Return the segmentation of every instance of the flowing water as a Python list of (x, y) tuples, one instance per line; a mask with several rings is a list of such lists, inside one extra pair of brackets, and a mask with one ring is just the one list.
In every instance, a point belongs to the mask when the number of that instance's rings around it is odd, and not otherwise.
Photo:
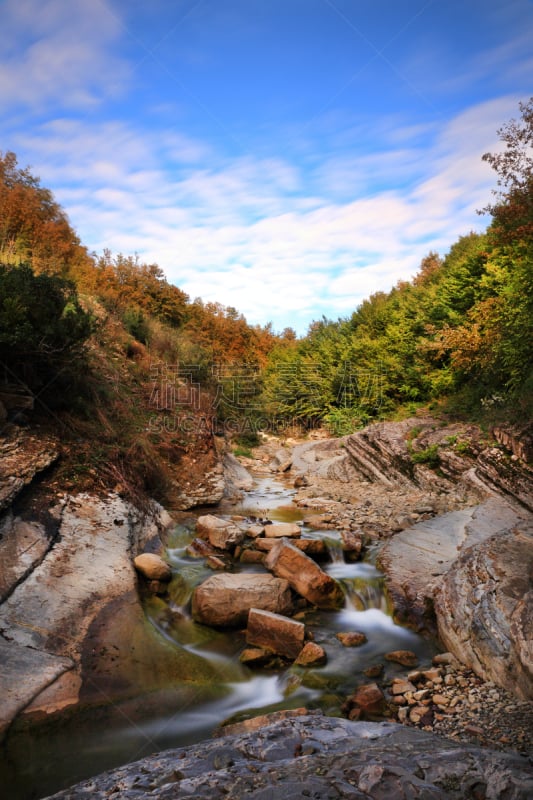
[[(168, 542), (167, 557), (174, 574), (167, 599), (151, 598), (145, 602), (145, 612), (151, 623), (171, 645), (207, 662), (218, 678), (206, 684), (184, 685), (179, 676), (166, 689), (102, 708), (88, 709), (60, 718), (51, 725), (17, 730), (8, 740), (0, 770), (7, 772), (7, 785), (13, 787), (13, 799), (26, 800), (42, 797), (98, 772), (165, 748), (194, 743), (208, 737), (224, 720), (235, 720), (278, 709), (304, 706), (324, 709), (324, 713), (339, 714), (343, 700), (360, 684), (368, 681), (363, 670), (374, 664), (385, 663), (385, 680), (403, 671), (398, 665), (383, 661), (384, 654), (394, 649), (414, 650), (422, 664), (429, 664), (433, 652), (432, 645), (411, 631), (394, 624), (383, 588), (383, 576), (374, 566), (371, 552), (365, 562), (346, 562), (338, 532), (311, 530), (303, 526), (301, 510), (292, 503), (294, 492), (272, 477), (258, 478), (254, 490), (248, 493), (239, 507), (222, 506), (208, 513), (238, 514), (281, 521), (300, 521), (303, 536), (326, 540), (331, 560), (322, 567), (344, 585), (346, 600), (341, 611), (306, 611), (304, 620), (315, 641), (326, 649), (328, 661), (324, 667), (305, 669), (292, 666), (280, 671), (251, 670), (240, 663), (239, 654), (245, 644), (243, 632), (219, 632), (193, 622), (189, 614), (189, 601), (193, 587), (212, 574), (201, 559), (192, 559), (185, 550), (195, 534), (191, 528), (179, 524)], [(344, 647), (334, 634), (356, 630), (365, 633), (368, 641), (360, 647)], [(241, 570), (262, 572), (261, 565), (244, 565)]]

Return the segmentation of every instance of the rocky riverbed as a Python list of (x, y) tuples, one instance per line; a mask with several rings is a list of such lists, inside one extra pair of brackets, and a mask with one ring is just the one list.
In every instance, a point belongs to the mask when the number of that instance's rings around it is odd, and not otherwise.
[[(494, 432), (499, 437), (488, 442), (476, 428), (424, 418), (377, 425), (338, 441), (319, 437), (303, 442), (272, 439), (256, 450), (254, 459), (240, 459), (249, 470), (279, 475), (296, 489), (296, 501), (309, 528), (339, 532), (351, 560), (368, 550), (378, 551), (396, 616), (428, 636), (440, 636), (442, 653), (431, 667), (407, 666), (392, 677), (379, 662), (345, 699), (342, 713), (352, 721), (327, 720), (308, 722), (309, 735), (354, 736), (354, 745), (370, 723), (363, 720), (388, 719), (382, 731), (396, 730), (386, 745), (397, 740), (412, 755), (409, 765), (385, 758), (381, 733), (376, 738), (369, 755), (347, 780), (348, 752), (339, 755), (341, 770), (333, 775), (330, 750), (319, 745), (306, 765), (311, 771), (324, 770), (324, 784), (310, 784), (308, 796), (322, 797), (327, 785), (332, 797), (385, 797), (394, 784), (394, 797), (529, 797), (531, 776), (523, 759), (531, 753), (533, 670), (531, 479), (525, 443), (511, 431)], [(156, 550), (170, 522), (160, 509), (144, 517), (119, 497), (53, 496), (38, 512), (17, 498), (34, 477), (57, 458), (57, 445), (20, 433), (22, 450), (9, 441), (0, 476), (0, 500), (5, 504), (0, 541), (4, 558), (0, 580), (4, 599), (0, 605), (4, 733), (23, 714), (29, 723), (50, 716), (58, 720), (64, 709), (110, 696), (129, 697), (149, 680), (151, 689), (167, 686), (172, 671), (189, 674), (188, 687), (217, 682), (216, 670), (208, 675), (193, 649), (177, 653), (143, 618), (133, 560), (143, 550)], [(150, 784), (153, 797), (205, 796), (201, 792), (249, 789), (257, 798), (277, 797), (270, 784), (253, 777), (251, 785), (231, 771), (188, 783), (177, 768), (166, 789), (166, 756), (113, 777), (116, 797), (133, 797), (146, 770), (163, 770)], [(277, 543), (263, 531), (231, 545), (231, 553), (275, 562), (281, 551), (303, 550), (284, 530)], [(250, 486), (250, 476), (230, 457), (226, 457), (226, 495), (234, 499)], [(215, 530), (209, 552), (198, 553), (212, 571), (226, 568), (229, 562)], [(291, 771), (283, 755), (274, 791), (292, 792)], [(97, 791), (112, 792), (104, 777), (69, 795), (73, 798)], [(156, 594), (164, 592), (168, 576), (164, 571), (146, 582)], [(430, 754), (442, 764), (439, 776), (416, 763)], [(284, 720), (267, 735), (275, 742), (288, 733)], [(508, 784), (482, 779), (482, 773), (510, 775)], [(469, 754), (461, 769), (450, 768), (460, 752)], [(360, 777), (370, 766), (376, 777), (370, 784)], [(180, 764), (196, 755), (191, 750), (179, 752)], [(318, 555), (319, 542), (306, 546), (312, 559)], [(216, 743), (206, 743), (205, 753), (222, 752)], [(445, 737), (451, 752), (433, 734)], [(281, 614), (299, 615), (295, 607)]]

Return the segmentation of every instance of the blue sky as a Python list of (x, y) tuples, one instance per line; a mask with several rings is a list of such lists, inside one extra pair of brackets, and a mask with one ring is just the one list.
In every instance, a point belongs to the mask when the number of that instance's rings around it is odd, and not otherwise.
[(430, 249), (444, 254), (460, 234), (483, 229), (489, 221), (475, 212), (489, 201), (496, 177), (480, 155), (499, 148), (497, 128), (519, 114), (518, 103), (533, 94), (533, 0), (151, 0), (3, 0), (0, 4), (0, 151), (12, 150), (55, 193), (85, 245), (99, 254), (106, 248), (160, 264), (169, 279), (190, 295), (236, 307), (252, 324), (272, 321), (277, 332), (290, 325), (303, 334), (313, 318), (347, 316), (366, 296), (412, 276)]

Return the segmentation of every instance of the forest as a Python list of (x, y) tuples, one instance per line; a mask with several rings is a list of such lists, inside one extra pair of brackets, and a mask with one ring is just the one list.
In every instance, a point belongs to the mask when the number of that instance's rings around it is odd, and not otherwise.
[[(533, 312), (533, 100), (520, 104), (520, 119), (506, 122), (498, 132), (503, 148), (483, 156), (496, 173), (496, 190), (484, 210), (490, 223), (483, 233), (465, 232), (444, 255), (429, 251), (411, 280), (370, 296), (345, 319), (312, 321), (306, 336), (298, 338), (290, 328), (278, 333), (267, 326), (250, 325), (235, 308), (191, 298), (167, 280), (158, 264), (145, 264), (135, 255), (89, 253), (73, 229), (64, 210), (29, 168), (22, 168), (13, 152), (0, 153), (0, 382), (33, 394), (47, 424), (64, 425), (66, 437), (87, 444), (74, 468), (76, 481), (93, 467), (129, 472), (126, 478), (149, 490), (162, 481), (156, 454), (187, 446), (174, 431), (161, 442), (161, 429), (149, 430), (156, 394), (160, 411), (176, 411), (161, 405), (154, 375), (173, 375), (176, 394), (195, 387), (195, 411), (215, 418), (250, 443), (259, 430), (297, 425), (303, 430), (322, 425), (335, 435), (344, 435), (374, 420), (410, 415), (422, 406), (476, 421), (491, 415), (519, 421), (531, 417), (533, 378), (531, 351)], [(96, 434), (100, 446), (88, 448)]]

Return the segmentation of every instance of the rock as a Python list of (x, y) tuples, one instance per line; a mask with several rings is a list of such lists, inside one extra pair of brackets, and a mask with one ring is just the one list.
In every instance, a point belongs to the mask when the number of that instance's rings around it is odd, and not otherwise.
[(60, 451), (58, 440), (54, 437), (42, 434), (36, 435), (21, 429), (16, 429), (4, 438), (0, 439), (0, 511), (10, 505), (24, 487), (30, 483), (36, 475), (46, 469), (58, 459)]
[(0, 521), (0, 603), (14, 589), (18, 582), (36, 566), (45, 556), (53, 544), (53, 535), (48, 535), (43, 524), (37, 521), (31, 522), (14, 516), (9, 510)]
[(265, 558), (265, 554), (257, 550), (251, 549), (244, 549), (240, 556), (240, 563), (263, 563)]
[(246, 536), (250, 538), (255, 539), (264, 535), (265, 531), (265, 525), (254, 524), (256, 525), (252, 525), (246, 529)]
[(205, 515), (199, 517), (197, 522), (196, 531), (198, 536), (208, 541), (214, 547), (221, 550), (230, 550), (242, 543), (245, 537), (245, 533), (231, 521), (222, 519), (213, 515)]
[(270, 551), (265, 560), (265, 566), (280, 578), (286, 579), (294, 590), (311, 603), (321, 608), (330, 609), (339, 608), (345, 599), (340, 585), (320, 568), (314, 561), (285, 539), (281, 539)]
[(353, 695), (347, 699), (347, 703), (350, 710), (354, 708), (359, 709), (361, 719), (374, 719), (382, 717), (387, 705), (385, 696), (379, 686), (375, 683), (362, 685), (358, 687)]
[(246, 635), (246, 642), (257, 647), (265, 648), (290, 659), (295, 659), (303, 648), (305, 629), (304, 624), (278, 614), (252, 607), (249, 612)]
[(308, 480), (313, 480), (317, 477), (330, 480), (336, 480), (343, 483), (347, 483), (357, 477), (357, 473), (352, 464), (343, 446), (346, 439), (331, 438), (322, 440), (308, 442), (295, 446), (292, 452), (293, 470)]
[(278, 472), (283, 473), (287, 472), (291, 469), (292, 465), (292, 459), (289, 459), (284, 462), (280, 464), (277, 470)]
[(357, 560), (353, 556), (359, 556), (363, 548), (363, 537), (350, 530), (341, 530), (342, 548), (344, 552), (349, 553), (353, 560)]
[(301, 527), (295, 523), (274, 523), (266, 527), (265, 532), (269, 538), (277, 538), (286, 537), (290, 538), (295, 537), (297, 538), (301, 536)]
[(499, 448), (488, 447), (480, 454), (476, 461), (473, 478), (491, 492), (495, 491), (501, 494), (510, 496), (516, 499), (519, 503), (530, 511), (533, 511), (533, 469), (518, 458), (514, 460)]
[(309, 717), (309, 715), (320, 715), (321, 711), (310, 711), (305, 708), (299, 708), (297, 709), (285, 709), (254, 717), (244, 720), (241, 722), (224, 725), (214, 731), (214, 736), (221, 737), (225, 737), (246, 734), (256, 731), (280, 721), (294, 718), (295, 717)]
[(261, 666), (272, 660), (273, 652), (269, 648), (255, 647), (246, 647), (241, 653), (239, 657), (240, 662), (249, 666)]
[(336, 634), (336, 637), (341, 643), (344, 647), (356, 647), (360, 646), (364, 644), (368, 641), (366, 635), (361, 632), (340, 632)]
[(364, 670), (364, 675), (369, 678), (375, 678), (379, 677), (383, 674), (384, 668), (382, 664), (376, 664), (372, 665)]
[(492, 537), (462, 552), (443, 580), (434, 600), (440, 638), (444, 645), (462, 661), (472, 667), (480, 676), (514, 692), (523, 699), (533, 699), (533, 531), (531, 526), (522, 524)]
[(321, 666), (327, 663), (327, 655), (325, 650), (319, 645), (313, 642), (307, 642), (296, 658), (295, 665), (304, 667)]
[(243, 492), (250, 491), (253, 487), (253, 479), (251, 475), (232, 453), (225, 453), (223, 458), (224, 496), (232, 498), (238, 498), (242, 496)]
[(404, 650), (397, 650), (385, 654), (384, 658), (389, 661), (397, 663), (405, 667), (415, 667), (418, 663), (418, 657), (412, 651)]
[(206, 558), (214, 554), (213, 546), (208, 542), (196, 536), (186, 549), (187, 555), (193, 558)]
[(143, 553), (134, 558), (134, 563), (135, 569), (145, 578), (150, 581), (169, 582), (172, 577), (172, 573), (168, 564), (158, 555), (151, 553)]
[(292, 599), (289, 584), (286, 580), (266, 574), (253, 574), (249, 573), (233, 574), (225, 573), (212, 576), (198, 586), (194, 591), (192, 597), (192, 614), (195, 621), (215, 627), (236, 627), (246, 625), (249, 611), (252, 607), (282, 614), (292, 611)]
[(418, 523), (408, 530), (396, 535), (383, 545), (378, 558), (379, 567), (385, 572), (387, 589), (393, 603), (396, 617), (417, 629), (436, 634), (436, 622), (433, 609), (434, 596), (443, 579), (460, 551), (480, 542), (498, 532), (523, 523), (526, 513), (518, 511), (501, 498), (493, 497), (474, 507), (448, 513), (432, 519)]
[(206, 560), (206, 564), (210, 569), (215, 570), (226, 570), (226, 563), (222, 559), (217, 556), (213, 555), (209, 555)]
[(356, 722), (313, 715), (297, 716), (289, 711), (288, 718), (272, 722), (270, 715), (244, 723), (249, 730), (238, 729), (234, 734), (186, 747), (155, 754), (135, 763), (120, 767), (59, 792), (48, 800), (107, 800), (114, 794), (124, 799), (135, 796), (136, 800), (184, 800), (189, 797), (198, 800), (248, 800), (298, 799), (305, 796), (317, 798), (335, 797), (339, 800), (358, 800), (363, 798), (409, 800), (417, 797), (435, 800), (460, 800), (476, 796), (528, 800), (533, 793), (533, 769), (526, 759), (515, 754), (501, 753), (463, 743), (456, 743), (426, 732), (388, 722)]
[[(292, 540), (291, 544), (308, 555), (319, 558), (321, 557), (325, 558), (328, 554), (327, 544), (321, 539), (302, 538)], [(255, 545), (258, 549), (268, 552), (276, 545), (279, 540), (265, 537), (256, 540)]]
[(2, 707), (0, 717), (0, 742), (12, 720), (36, 697), (44, 690), (65, 673), (74, 670), (75, 664), (72, 659), (53, 655), (46, 652), (6, 641), (0, 637), (0, 659), (2, 666), (2, 676), (0, 680), (2, 691)]
[(393, 679), (391, 690), (393, 695), (405, 694), (408, 692), (415, 692), (416, 688), (411, 682), (401, 678)]
[(500, 426), (493, 428), (492, 433), (495, 439), (502, 444), (515, 455), (522, 460), (527, 463), (533, 462), (533, 424), (531, 422), (523, 426), (506, 427)]

